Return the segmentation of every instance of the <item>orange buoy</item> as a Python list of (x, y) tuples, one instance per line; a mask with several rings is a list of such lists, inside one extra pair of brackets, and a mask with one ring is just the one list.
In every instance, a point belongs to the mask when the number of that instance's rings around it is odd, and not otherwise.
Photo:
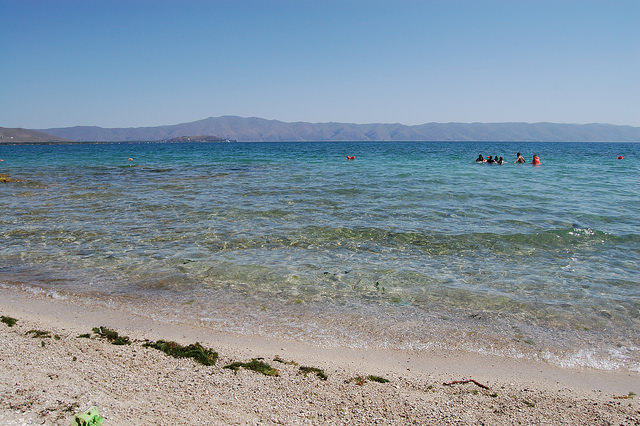
[(355, 156), (350, 156), (348, 155), (346, 156), (347, 160), (354, 160), (355, 158)]
[[(623, 158), (623, 157), (621, 154), (619, 157), (618, 155), (618, 160), (622, 160)], [(0, 161), (2, 161), (1, 159)]]
[(541, 163), (540, 158), (536, 155), (533, 156), (532, 164), (535, 165), (540, 165)]
[(128, 161), (134, 161), (133, 158), (128, 158)]

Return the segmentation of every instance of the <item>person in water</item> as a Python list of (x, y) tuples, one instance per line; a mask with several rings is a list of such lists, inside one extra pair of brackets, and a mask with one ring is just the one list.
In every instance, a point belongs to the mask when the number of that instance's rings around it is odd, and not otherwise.
[(526, 161), (523, 156), (522, 156), (520, 152), (517, 153), (517, 158), (515, 162), (516, 163), (520, 164), (521, 163), (526, 163)]
[(499, 158), (496, 162), (496, 164), (501, 165), (504, 163), (503, 157), (499, 157)]
[(488, 156), (486, 161), (488, 165), (489, 164), (493, 164), (495, 162), (492, 156)]
[(483, 163), (487, 161), (483, 158), (482, 154), (479, 154), (478, 158), (476, 159), (476, 163)]

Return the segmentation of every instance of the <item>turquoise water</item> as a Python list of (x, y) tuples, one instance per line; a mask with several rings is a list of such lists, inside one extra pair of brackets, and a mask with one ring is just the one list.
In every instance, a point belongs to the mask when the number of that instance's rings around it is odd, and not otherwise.
[[(410, 348), (420, 350), (447, 348), (546, 360), (556, 365), (640, 369), (640, 144), (538, 143), (271, 143), (111, 144), (0, 146), (0, 172), (26, 182), (0, 184), (0, 284), (36, 286), (60, 294), (88, 294), (102, 299), (125, 297), (142, 310), (164, 318), (178, 318), (236, 332), (282, 336), (327, 345)], [(510, 162), (500, 167), (473, 163), (478, 154), (503, 156)], [(530, 161), (533, 154), (541, 156), (542, 166), (512, 164), (518, 150)]]

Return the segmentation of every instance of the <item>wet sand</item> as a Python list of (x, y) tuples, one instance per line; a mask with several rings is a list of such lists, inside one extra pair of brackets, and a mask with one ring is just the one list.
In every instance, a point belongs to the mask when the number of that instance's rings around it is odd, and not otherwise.
[[(0, 424), (70, 424), (73, 414), (95, 406), (108, 424), (640, 424), (640, 376), (637, 372), (558, 368), (545, 363), (465, 353), (436, 351), (363, 350), (321, 347), (281, 339), (223, 333), (199, 324), (183, 323), (131, 312), (120, 303), (99, 303), (87, 297), (56, 298), (44, 293), (30, 292), (19, 286), (1, 286), (0, 291), (0, 315), (16, 318), (18, 322), (12, 327), (0, 323)], [(175, 359), (155, 349), (142, 347), (144, 339), (175, 341), (184, 345), (197, 342), (218, 352), (219, 358), (215, 366), (204, 366), (191, 359)], [(117, 346), (97, 337), (77, 338), (99, 326), (105, 326), (131, 338), (132, 345)], [(244, 368), (236, 372), (223, 367), (237, 361), (246, 362), (259, 357), (278, 370), (278, 376), (267, 376)], [(300, 365), (323, 369), (328, 379), (301, 372)], [(50, 331), (52, 338), (32, 338), (29, 330)], [(387, 384), (365, 379), (370, 375), (386, 378)], [(443, 384), (472, 379), (476, 382)]]

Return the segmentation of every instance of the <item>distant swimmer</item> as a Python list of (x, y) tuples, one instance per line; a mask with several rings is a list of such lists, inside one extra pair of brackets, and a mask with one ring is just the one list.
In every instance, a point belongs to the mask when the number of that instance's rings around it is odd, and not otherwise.
[(523, 156), (522, 156), (520, 152), (517, 153), (517, 158), (515, 162), (516, 163), (520, 164), (521, 163), (526, 163), (526, 161)]
[(532, 164), (535, 165), (540, 165), (541, 163), (539, 156), (535, 155), (534, 155), (532, 160)]
[(478, 163), (482, 163), (486, 162), (486, 161), (482, 155), (483, 154), (479, 154), (478, 158), (475, 160), (477, 164)]
[(502, 165), (504, 162), (503, 157), (499, 157), (497, 161), (495, 163), (499, 165)]
[(489, 164), (494, 164), (495, 160), (494, 162), (493, 156), (488, 156), (486, 161), (488, 165)]

